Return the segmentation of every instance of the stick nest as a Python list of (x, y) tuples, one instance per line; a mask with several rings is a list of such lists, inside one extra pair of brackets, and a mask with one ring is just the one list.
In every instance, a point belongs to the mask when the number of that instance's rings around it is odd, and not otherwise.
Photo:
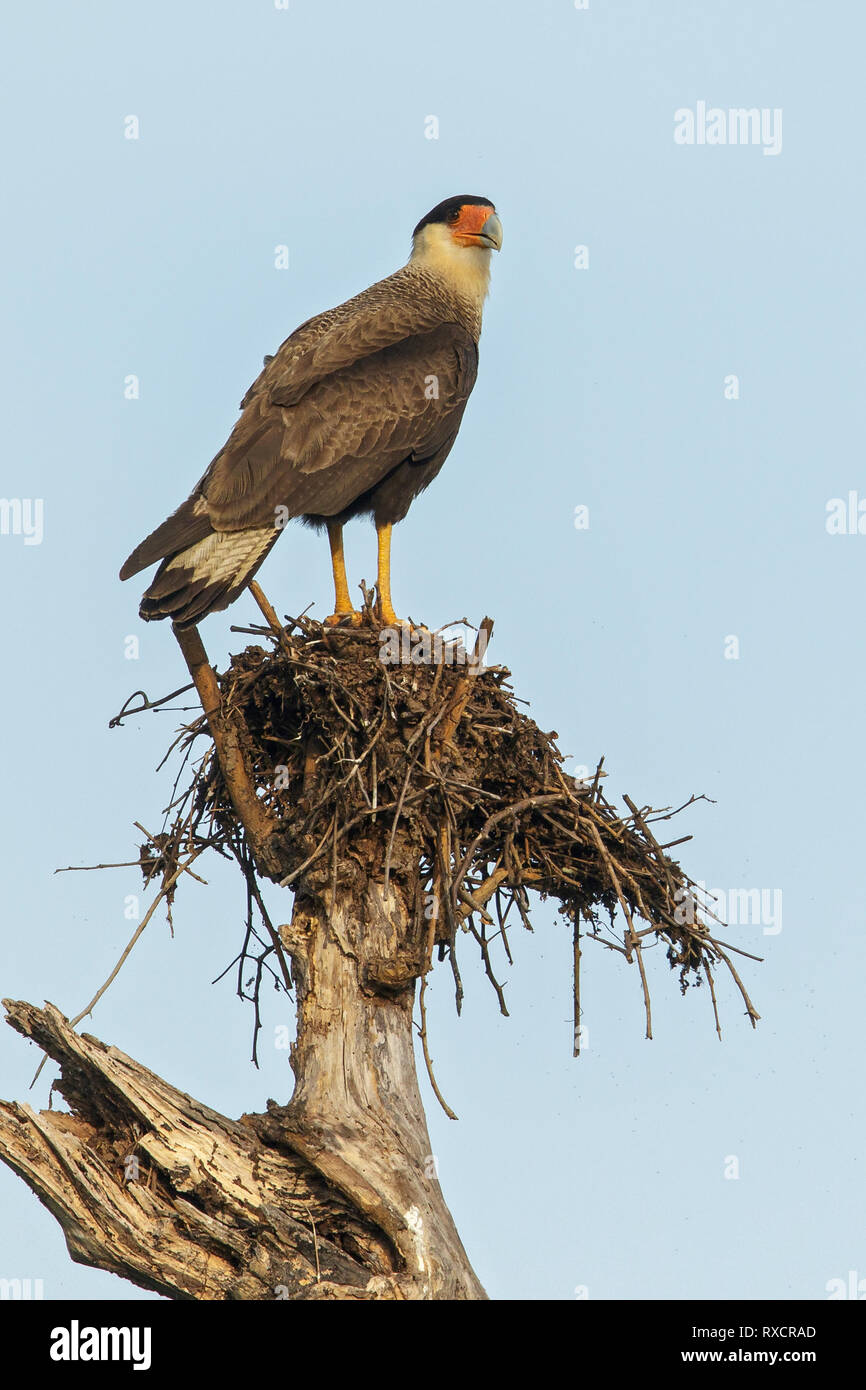
[[(552, 898), (573, 929), (576, 1052), (580, 1041), (579, 961), (581, 940), (589, 938), (638, 964), (650, 1037), (652, 1017), (643, 951), (660, 941), (683, 989), (706, 982), (720, 1032), (713, 973), (720, 961), (731, 971), (753, 1024), (758, 1017), (727, 952), (737, 950), (714, 937), (696, 885), (666, 851), (670, 844), (660, 844), (652, 826), (679, 813), (667, 807), (655, 812), (626, 798), (623, 814), (604, 797), (602, 767), (585, 783), (565, 773), (555, 732), (544, 732), (519, 708), (505, 667), (477, 664), (458, 642), (431, 648), (420, 632), (402, 646), (403, 663), (383, 661), (383, 640), (369, 612), (360, 628), (328, 628), (302, 617), (275, 634), (257, 627), (243, 630), (271, 640), (238, 653), (219, 680), (224, 711), (236, 721), (258, 799), (276, 824), (284, 884), (309, 894), (370, 877), (397, 885), (415, 905), (415, 935), (422, 945), (419, 975), (425, 977), (435, 946), (452, 967), (459, 1011), (463, 991), (457, 959), (460, 939), (472, 938), (505, 1014), (504, 994), (494, 972), (494, 955), (512, 962), (509, 932), (514, 923), (531, 930), (529, 891)], [(175, 823), (159, 850), (166, 871), (182, 848), (206, 842), (239, 858), (250, 882), (250, 855), (212, 746), (184, 795), (174, 800)], [(202, 717), (184, 731), (187, 745), (208, 729)]]

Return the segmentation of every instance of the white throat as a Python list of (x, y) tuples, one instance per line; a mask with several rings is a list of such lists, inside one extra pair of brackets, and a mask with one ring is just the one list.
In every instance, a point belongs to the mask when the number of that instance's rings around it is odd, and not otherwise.
[(427, 224), (415, 237), (410, 260), (430, 271), (444, 280), (455, 290), (480, 308), (489, 290), (492, 249), (479, 246), (464, 246), (455, 241), (450, 229), (445, 224)]

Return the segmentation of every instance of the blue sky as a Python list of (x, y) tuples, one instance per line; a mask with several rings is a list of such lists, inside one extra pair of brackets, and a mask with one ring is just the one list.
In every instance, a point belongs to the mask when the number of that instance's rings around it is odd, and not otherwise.
[[(827, 503), (866, 493), (863, 459), (862, 8), (852, 3), (632, 0), (383, 3), (307, 0), (71, 7), (49, 1), (8, 15), (3, 85), (5, 438), (0, 496), (43, 502), (42, 543), (1, 533), (4, 922), (0, 993), (79, 1011), (108, 973), (135, 925), (123, 916), (136, 871), (54, 875), (57, 866), (131, 858), (135, 820), (157, 829), (171, 781), (154, 770), (182, 715), (149, 715), (110, 732), (107, 722), (136, 687), (157, 698), (187, 679), (169, 629), (138, 622), (139, 579), (120, 585), (116, 572), (133, 545), (184, 498), (224, 439), (261, 361), (296, 325), (398, 267), (417, 219), (441, 198), (468, 190), (494, 199), (506, 233), (485, 315), (478, 383), (448, 464), (394, 535), (394, 603), (434, 627), (456, 617), (496, 619), (489, 660), (507, 664), (541, 728), (555, 728), (575, 767), (606, 757), (608, 795), (664, 806), (707, 794), (677, 822), (685, 868), (712, 888), (782, 891), (781, 931), (750, 921), (728, 927), (727, 939), (765, 958), (743, 972), (763, 1020), (753, 1033), (731, 985), (721, 982), (722, 1044), (701, 990), (681, 999), (660, 949), (652, 954), (655, 1041), (645, 1042), (639, 979), (619, 958), (586, 949), (583, 1000), (590, 1044), (577, 1062), (570, 1050), (570, 934), (546, 903), (535, 907), (535, 934), (518, 936), (505, 1020), (485, 979), (466, 968), (464, 1017), (455, 1019), (447, 966), (428, 994), (436, 1077), (461, 1121), (448, 1121), (421, 1080), (443, 1189), (476, 1270), (492, 1296), (520, 1298), (825, 1298), (828, 1280), (866, 1275), (860, 1059), (864, 946), (862, 889), (862, 600), (866, 535), (827, 532)], [(230, 1116), (290, 1095), (287, 1055), (267, 1042), (292, 1017), (281, 997), (267, 998), (261, 1070), (249, 1065), (251, 1013), (216, 976), (236, 953), (245, 901), (236, 879), (219, 863), (178, 893), (173, 939), (159, 916), (85, 1027)], [(149, 1297), (113, 1276), (71, 1265), (58, 1225), (5, 1168), (0, 1173), (0, 1277), (42, 1278), (46, 1297)], [(323, 539), (293, 526), (258, 576), (280, 612), (330, 611), (329, 564)], [(754, 144), (676, 144), (675, 113), (699, 105), (781, 111), (779, 153)], [(52, 1070), (27, 1094), (36, 1052), (8, 1029), (0, 1031), (0, 1094), (46, 1106)], [(246, 598), (202, 626), (209, 657), (222, 666), (255, 608)], [(375, 577), (374, 531), (359, 522), (346, 535), (351, 583)], [(270, 893), (279, 921), (290, 906)]]

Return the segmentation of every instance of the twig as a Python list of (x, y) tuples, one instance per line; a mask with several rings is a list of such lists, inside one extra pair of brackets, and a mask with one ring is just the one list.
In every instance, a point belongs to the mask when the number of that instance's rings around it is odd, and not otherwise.
[(278, 826), (258, 799), (246, 764), (234, 718), (223, 711), (221, 695), (214, 671), (210, 664), (196, 627), (182, 629), (173, 623), (174, 633), (198, 691), (211, 733), (222, 773), (235, 810), (247, 833), (253, 852), (269, 872), (279, 872), (278, 857), (271, 852), (268, 843)]
[(602, 840), (595, 823), (589, 822), (590, 831), (607, 866), (611, 881), (625, 916), (628, 928), (626, 940), (629, 946), (633, 945), (637, 958), (644, 998), (646, 1018), (646, 1038), (652, 1041), (651, 1008), (649, 990), (643, 960), (641, 942), (635, 931), (631, 913), (622, 891), (612, 859)]
[(451, 741), (471, 695), (473, 682), (480, 668), (494, 626), (492, 618), (485, 617), (480, 624), (472, 656), (465, 672), (461, 677), (450, 703), (440, 733), (440, 741), (444, 745)]
[[(207, 846), (202, 846), (193, 851), (185, 863), (178, 866), (176, 870), (163, 885), (127, 945), (109, 976), (93, 997), (89, 1004), (68, 1023), (73, 1029), (85, 1017), (90, 1014), (98, 1001), (105, 993), (118, 974), (149, 922), (160, 902), (166, 897), (182, 874), (194, 860), (198, 858)], [(35, 1084), (48, 1057), (47, 1053), (43, 1058), (30, 1085), (30, 1090)]]
[(496, 993), (502, 1015), (506, 1017), (510, 1016), (505, 1001), (503, 989), (494, 976), (490, 959), (487, 941), (484, 932), (484, 925), (482, 921), (480, 933), (474, 926), (471, 917), (468, 922), (469, 930), (479, 944), (486, 973)]
[(473, 841), (456, 875), (455, 884), (461, 882), (465, 877), (480, 842), (486, 837), (493, 826), (510, 815), (518, 815), (521, 811), (542, 805), (562, 801), (566, 793), (562, 792), (524, 798), (491, 815)]
[(411, 762), (406, 770), (406, 774), (396, 808), (389, 837), (385, 862), (384, 877), (384, 895), (387, 902), (389, 895), (391, 860), (397, 827), (408, 787), (413, 767)]
[(430, 915), (425, 948), (425, 964), (422, 973), (419, 994), (419, 1005), (421, 1024), (418, 1030), (421, 1041), (428, 1077), (437, 1100), (448, 1117), (455, 1121), (458, 1117), (445, 1100), (436, 1081), (428, 1045), (427, 1018), (425, 1000), (428, 974), (432, 967), (432, 958), (435, 939), (436, 923), (435, 913)]
[[(135, 691), (130, 695), (117, 715), (110, 719), (108, 727), (113, 728), (120, 726), (124, 718), (152, 709), (157, 709), (173, 699), (193, 688), (193, 682), (188, 684), (155, 701), (150, 701), (145, 692), (141, 690)], [(143, 703), (137, 707), (129, 708), (130, 702), (140, 695)]]
[(580, 1026), (580, 961), (581, 957), (579, 920), (576, 916), (573, 931), (573, 1022), (574, 1026), (573, 1055), (576, 1059), (580, 1054), (581, 1031)]

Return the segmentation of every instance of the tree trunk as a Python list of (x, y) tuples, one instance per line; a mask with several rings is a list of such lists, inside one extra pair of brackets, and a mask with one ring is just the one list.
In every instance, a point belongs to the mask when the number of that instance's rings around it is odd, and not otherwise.
[(294, 1098), (282, 1113), (289, 1142), (339, 1188), (391, 1239), (401, 1262), (403, 1295), (421, 1298), (484, 1298), (484, 1292), (471, 1268), (440, 1189), (417, 1081), (412, 1036), (412, 1014), (416, 980), (421, 968), (421, 941), (414, 959), (405, 957), (405, 944), (410, 935), (408, 910), (401, 891), (391, 884), (387, 905), (383, 884), (369, 881), (358, 895), (343, 889), (327, 914), (312, 899), (298, 902), (291, 925), (282, 929), (283, 940), (292, 957), (298, 996), (298, 1037), (291, 1056), (297, 1082)]
[(413, 932), (403, 890), (391, 883), (387, 905), (382, 883), (360, 882), (331, 892), (298, 894), (292, 921), (281, 929), (297, 992), (298, 1026), (291, 1057), (297, 1087), (289, 1104), (231, 1121), (174, 1088), (117, 1049), (74, 1031), (59, 1011), (5, 1000), (10, 1024), (62, 1064), (58, 1089), (73, 1113), (0, 1103), (0, 1153), (60, 1221), (73, 1259), (123, 1275), (146, 1288), (180, 1299), (482, 1299), (487, 1296), (472, 1269), (442, 1195), (417, 1082), (411, 1017), (424, 944), (407, 948)]
[[(60, 1090), (72, 1114), (0, 1102), (0, 1152), (62, 1224), (73, 1260), (109, 1270), (173, 1299), (427, 1299), (487, 1297), (469, 1264), (439, 1188), (415, 1073), (411, 1031), (414, 980), (380, 980), (378, 951), (394, 929), (378, 891), (371, 889), (362, 918), (342, 899), (324, 921), (300, 903), (285, 934), (290, 938), (299, 995), (299, 1029), (291, 1061), (300, 1081), (290, 1105), (232, 1121), (179, 1091), (123, 1053), (71, 1028), (59, 1010), (5, 1000), (9, 1023), (61, 1064)], [(398, 916), (406, 912), (397, 893), (391, 892)]]

